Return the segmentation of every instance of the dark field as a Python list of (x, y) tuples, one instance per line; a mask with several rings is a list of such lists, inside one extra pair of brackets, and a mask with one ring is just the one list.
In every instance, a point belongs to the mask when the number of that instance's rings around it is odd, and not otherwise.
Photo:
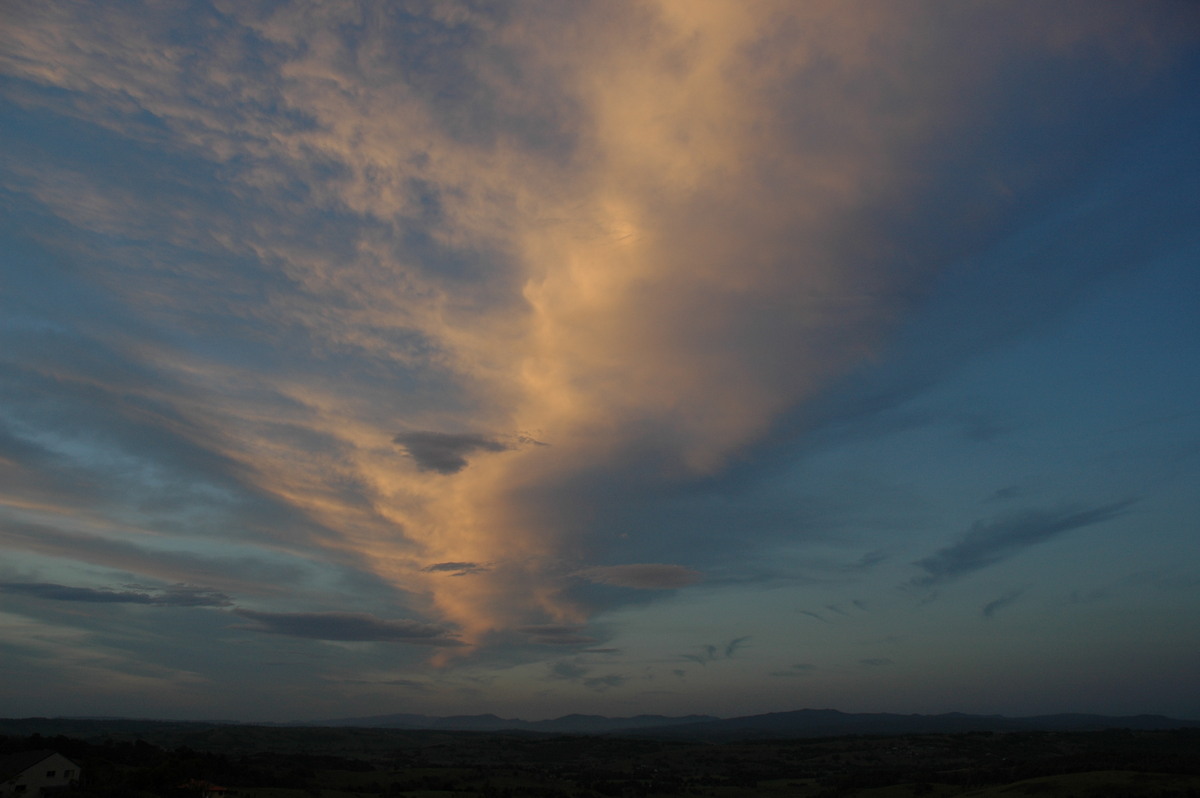
[[(1154, 796), (1200, 796), (1200, 730), (978, 733), (709, 743), (609, 737), (338, 728), (294, 728), (111, 721), (0, 721), (0, 753), (31, 748), (53, 748), (81, 765), (87, 783), (64, 796), (103, 798), (200, 795), (198, 780), (229, 788), (223, 795), (260, 798), (404, 796), (430, 798), (454, 796), (556, 798), (560, 796), (844, 796)], [(42, 731), (32, 735), (30, 724), (41, 724)]]

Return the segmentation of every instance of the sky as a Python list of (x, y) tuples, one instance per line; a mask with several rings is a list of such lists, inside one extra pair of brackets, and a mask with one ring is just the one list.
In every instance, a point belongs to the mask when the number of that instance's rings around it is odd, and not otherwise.
[(309, 720), (400, 712), (546, 718), (570, 713), (743, 715), (808, 707), (860, 712), (1200, 714), (1200, 6), (1187, 2), (800, 2), (688, 0), (321, 2), (9, 0), (0, 12), (0, 717), (91, 715), (256, 721)]

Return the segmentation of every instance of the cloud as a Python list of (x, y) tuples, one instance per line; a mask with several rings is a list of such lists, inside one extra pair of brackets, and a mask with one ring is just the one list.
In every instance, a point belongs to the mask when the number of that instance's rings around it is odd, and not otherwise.
[[(34, 552), (62, 559), (99, 565), (165, 580), (182, 580), (186, 583), (204, 582), (213, 583), (243, 592), (274, 592), (284, 589), (285, 585), (303, 583), (307, 570), (297, 561), (290, 562), (263, 550), (253, 551), (247, 547), (238, 552), (218, 556), (156, 547), (96, 534), (64, 530), (47, 524), (33, 523), (0, 523), (0, 538), (10, 549)], [(70, 518), (71, 523), (78, 523), (78, 519)]]
[(1009, 501), (1021, 498), (1025, 492), (1021, 487), (1015, 485), (1011, 485), (998, 489), (989, 496), (985, 501)]
[(433, 692), (429, 683), (410, 679), (360, 679), (333, 677), (320, 677), (322, 682), (332, 685), (353, 685), (398, 687), (426, 694)]
[(295, 637), (329, 641), (393, 642), (437, 646), (460, 646), (463, 642), (451, 636), (444, 628), (409, 620), (386, 620), (367, 613), (334, 612), (288, 613), (264, 612), (238, 608), (233, 613), (252, 621), (255, 625), (238, 627), (269, 633)]
[[(545, 645), (585, 645), (597, 642), (597, 638), (579, 633), (585, 628), (580, 625), (539, 624), (519, 627), (516, 631), (529, 636), (532, 642)], [(613, 649), (599, 651), (614, 651)]]
[(208, 607), (225, 607), (233, 605), (230, 597), (218, 591), (187, 585), (177, 585), (164, 588), (147, 588), (130, 585), (124, 590), (78, 587), (50, 583), (0, 582), (0, 592), (16, 595), (24, 595), (46, 600), (100, 603), (126, 603), (161, 606)]
[(1022, 595), (1023, 591), (1017, 590), (1008, 592), (996, 599), (984, 605), (981, 611), (982, 616), (986, 618), (991, 618), (1000, 610), (1005, 608), (1012, 603)]
[(490, 569), (485, 565), (471, 562), (444, 562), (430, 565), (421, 569), (422, 572), (431, 573), (449, 573), (453, 576), (461, 576), (486, 572)]
[(867, 667), (883, 667), (890, 666), (895, 664), (893, 660), (886, 658), (866, 658), (858, 660), (860, 664)]
[(723, 647), (711, 644), (706, 644), (699, 647), (700, 653), (680, 655), (685, 659), (705, 666), (710, 662), (722, 659), (731, 659), (737, 651), (746, 646), (751, 637), (747, 635), (730, 640)]
[(578, 683), (589, 689), (599, 692), (604, 692), (609, 689), (622, 686), (628, 679), (622, 675), (613, 673), (596, 676), (588, 676), (593, 670), (576, 661), (559, 661), (550, 666), (549, 679), (562, 680)]
[(1026, 549), (1069, 531), (1105, 522), (1124, 515), (1137, 500), (1130, 499), (1082, 510), (1033, 510), (1008, 516), (989, 522), (978, 522), (957, 542), (914, 564), (923, 569), (927, 574), (913, 579), (912, 584), (923, 588), (950, 581), (995, 564), (1020, 553)]
[(625, 564), (627, 565), (598, 566), (576, 571), (573, 575), (596, 583), (622, 587), (650, 590), (661, 590), (682, 588), (699, 582), (703, 577), (700, 572), (679, 565), (661, 564)]
[(724, 648), (724, 654), (725, 658), (731, 658), (736, 651), (746, 646), (749, 640), (751, 639), (750, 636), (743, 636), (729, 641)]
[(448, 475), (457, 473), (468, 466), (467, 456), (478, 451), (491, 452), (500, 452), (512, 449), (511, 445), (489, 437), (473, 433), (445, 433), (426, 431), (416, 431), (397, 434), (392, 441), (401, 446), (416, 461), (418, 469)]
[[(1184, 26), (1147, 14), (1145, 35), (1132, 36), (1120, 10), (1032, 4), (1007, 13), (972, 3), (949, 15), (933, 5), (598, 2), (546, 13), (542, 6), (334, 4), (196, 4), (183, 41), (169, 6), (130, 3), (71, 8), (28, 2), (3, 33), (4, 98), (21, 123), (6, 127), (5, 193), (24, 214), (12, 224), (34, 255), (2, 307), (5, 456), (20, 464), (12, 493), (92, 514), (114, 529), (135, 518), (143, 530), (105, 536), (8, 526), (1, 534), (25, 553), (124, 568), (158, 578), (283, 592), (331, 566), (366, 569), (474, 643), (551, 618), (564, 628), (532, 637), (568, 642), (589, 616), (561, 586), (581, 550), (594, 562), (644, 563), (586, 568), (573, 576), (606, 585), (664, 591), (697, 583), (700, 571), (655, 563), (683, 552), (698, 570), (798, 534), (800, 510), (753, 517), (713, 484), (760, 447), (795, 443), (787, 424), (837, 380), (888, 351), (886, 341), (939, 271), (1030, 216), (1115, 121), (1095, 126), (1089, 104), (1120, 121), (1110, 64), (1138, 73), (1171, 58)], [(988, 337), (958, 318), (943, 353), (902, 369), (880, 401), (894, 401)], [(991, 543), (971, 557), (965, 542), (921, 562), (930, 582), (956, 577), (1009, 550)], [(1014, 269), (1008, 301), (961, 304), (1011, 331), (1009, 316), (1051, 278)], [(342, 615), (302, 614), (258, 621), (264, 631), (316, 629)], [(831, 418), (862, 419), (875, 394)], [(401, 633), (344, 621), (342, 634)], [(1038, 130), (1038, 144), (1012, 146), (1021, 130)], [(416, 466), (397, 469), (397, 446)], [(477, 430), (524, 430), (513, 439)]]

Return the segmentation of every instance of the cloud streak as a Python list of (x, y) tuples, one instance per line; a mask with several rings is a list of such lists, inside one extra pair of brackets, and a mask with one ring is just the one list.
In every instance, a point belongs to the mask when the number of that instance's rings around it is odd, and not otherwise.
[(0, 584), (0, 592), (12, 595), (22, 595), (45, 600), (92, 603), (124, 603), (163, 606), (198, 607), (228, 607), (233, 603), (228, 595), (214, 590), (186, 585), (177, 585), (164, 588), (145, 588), (137, 586), (127, 586), (125, 590), (79, 587), (50, 583), (5, 582)]
[(501, 452), (509, 450), (511, 446), (498, 440), (474, 433), (444, 433), (425, 431), (415, 431), (396, 435), (392, 441), (404, 448), (406, 453), (416, 461), (419, 471), (431, 471), (445, 475), (456, 474), (468, 466), (467, 456), (477, 452)]
[(444, 628), (409, 620), (386, 620), (367, 613), (340, 612), (284, 613), (267, 612), (236, 608), (234, 614), (252, 621), (252, 625), (238, 627), (272, 634), (326, 641), (349, 642), (386, 642), (436, 646), (459, 646), (464, 644), (449, 634)]
[(575, 576), (600, 584), (646, 590), (663, 590), (684, 588), (702, 580), (702, 573), (679, 565), (645, 563), (608, 566), (598, 566), (575, 572)]
[(1106, 522), (1123, 516), (1137, 500), (1129, 499), (1092, 508), (1079, 510), (1032, 510), (1008, 516), (989, 522), (977, 522), (956, 542), (915, 563), (926, 574), (912, 580), (915, 586), (930, 587), (957, 579), (1015, 556), (1027, 549), (1070, 531)]

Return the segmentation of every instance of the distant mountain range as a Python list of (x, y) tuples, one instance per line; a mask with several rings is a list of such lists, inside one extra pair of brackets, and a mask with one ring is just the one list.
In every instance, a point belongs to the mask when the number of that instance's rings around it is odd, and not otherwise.
[(111, 718), (46, 718), (0, 719), (0, 735), (61, 735), (83, 738), (147, 739), (171, 748), (183, 745), (205, 750), (218, 742), (258, 733), (253, 730), (285, 729), (306, 734), (326, 728), (367, 731), (374, 734), (392, 731), (411, 740), (414, 732), (459, 733), (503, 733), (557, 735), (601, 735), (678, 741), (729, 742), (739, 740), (964, 733), (969, 732), (1075, 732), (1117, 729), (1152, 731), (1200, 727), (1200, 721), (1175, 719), (1158, 715), (1108, 716), (1085, 714), (1063, 714), (1013, 718), (997, 715), (972, 715), (957, 713), (933, 715), (873, 713), (852, 714), (829, 709), (806, 709), (723, 719), (704, 715), (677, 716), (643, 715), (616, 718), (575, 714), (541, 722), (502, 718), (491, 714), (441, 717), (412, 714), (395, 714), (274, 724), (256, 724), (231, 721), (175, 721)]
[(648, 715), (620, 718), (573, 714), (551, 720), (533, 721), (501, 718), (493, 714), (439, 717), (411, 714), (398, 714), (294, 723), (287, 725), (482, 732), (519, 731), (558, 734), (615, 734), (680, 739), (702, 739), (721, 740), (755, 738), (820, 737), (851, 735), (888, 735), (938, 733), (1038, 731), (1085, 731), (1109, 729), (1160, 730), (1189, 727), (1200, 728), (1200, 721), (1179, 720), (1158, 715), (1108, 716), (1085, 714), (1062, 714), (1015, 718), (996, 715), (973, 715), (958, 713), (933, 715), (874, 713), (851, 714), (829, 709), (806, 709), (724, 719), (701, 715), (675, 717)]
[(365, 728), (424, 729), (446, 731), (525, 731), (556, 734), (598, 734), (655, 729), (671, 726), (720, 722), (720, 718), (704, 715), (672, 717), (656, 715), (640, 715), (632, 717), (614, 718), (596, 715), (573, 714), (550, 720), (534, 721), (501, 718), (493, 714), (469, 715), (439, 717), (416, 714), (391, 714), (375, 716), (292, 723), (287, 725), (296, 726), (354, 727)]

